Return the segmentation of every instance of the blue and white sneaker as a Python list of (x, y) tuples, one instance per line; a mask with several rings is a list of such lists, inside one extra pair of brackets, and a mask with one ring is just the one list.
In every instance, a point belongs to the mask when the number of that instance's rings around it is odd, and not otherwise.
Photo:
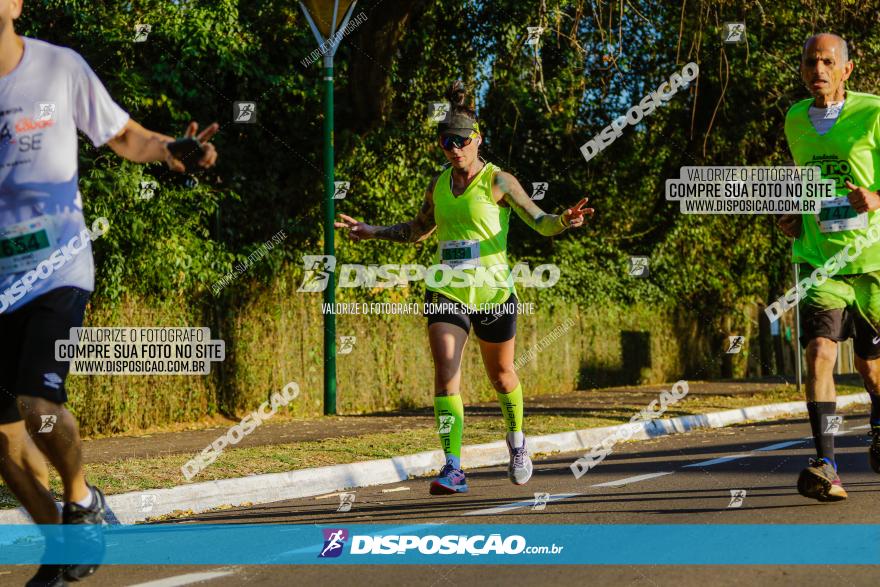
[(465, 493), (469, 490), (466, 481), (466, 476), (462, 470), (454, 467), (453, 463), (447, 462), (441, 470), (437, 479), (431, 482), (430, 491), (430, 495), (446, 495), (458, 493)]
[(510, 481), (516, 485), (524, 485), (530, 480), (533, 470), (533, 466), (526, 447), (525, 437), (523, 435), (521, 447), (514, 447), (512, 443), (512, 437), (514, 433), (509, 433), (506, 440), (510, 458), (508, 469), (508, 476)]

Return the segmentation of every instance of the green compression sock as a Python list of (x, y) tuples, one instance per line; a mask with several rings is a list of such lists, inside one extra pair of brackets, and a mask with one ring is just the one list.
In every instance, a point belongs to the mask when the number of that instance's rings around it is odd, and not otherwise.
[(442, 447), (448, 463), (451, 459), (454, 468), (461, 469), (460, 463), (463, 428), (464, 412), (463, 403), (460, 395), (452, 395), (450, 396), (435, 396), (434, 401), (434, 409), (437, 427)]
[(521, 432), (523, 423), (523, 397), (522, 386), (520, 382), (514, 390), (509, 393), (496, 392), (500, 404), (507, 428), (507, 432)]

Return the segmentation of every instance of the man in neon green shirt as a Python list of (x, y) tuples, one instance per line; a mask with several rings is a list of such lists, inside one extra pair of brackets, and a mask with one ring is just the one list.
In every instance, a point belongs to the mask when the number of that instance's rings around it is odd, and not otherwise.
[[(880, 233), (880, 196), (877, 192), (880, 182), (880, 97), (846, 90), (844, 86), (855, 65), (849, 60), (846, 42), (839, 36), (827, 33), (813, 36), (804, 44), (800, 75), (813, 97), (794, 104), (786, 115), (785, 134), (794, 160), (797, 166), (819, 166), (823, 179), (835, 179), (838, 198), (824, 202), (818, 216), (786, 215), (778, 223), (785, 234), (794, 237), (793, 262), (801, 264), (801, 274), (811, 274), (813, 284), (802, 297), (801, 324), (801, 344), (805, 346), (808, 373), (806, 398), (817, 454), (798, 479), (798, 491), (804, 496), (823, 501), (838, 501), (848, 497), (840, 481), (834, 456), (834, 434), (840, 427), (841, 419), (835, 415), (836, 399), (833, 374), (838, 342), (854, 338), (855, 364), (873, 401), (870, 416), (872, 440), (868, 461), (875, 472), (880, 473), (880, 244), (877, 237)], [(819, 272), (829, 264), (844, 264), (828, 279)]]

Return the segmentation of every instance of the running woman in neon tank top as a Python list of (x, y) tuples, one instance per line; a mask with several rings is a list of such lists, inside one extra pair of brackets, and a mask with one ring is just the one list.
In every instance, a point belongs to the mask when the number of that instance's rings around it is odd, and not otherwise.
[(496, 391), (507, 428), (506, 439), (510, 457), (508, 476), (514, 484), (523, 485), (531, 478), (532, 468), (523, 431), (523, 390), (514, 366), (517, 297), (507, 259), (506, 244), (511, 210), (536, 231), (545, 236), (557, 235), (569, 228), (581, 227), (594, 210), (586, 207), (586, 197), (559, 215), (544, 213), (529, 197), (514, 176), (479, 158), (477, 149), (482, 141), (475, 112), (465, 105), (465, 89), (457, 80), (449, 90), (450, 111), (438, 128), (439, 144), (451, 165), (430, 182), (420, 211), (413, 220), (391, 226), (371, 226), (341, 213), (335, 227), (348, 230), (351, 240), (383, 239), (406, 243), (424, 242), (436, 229), (439, 243), (434, 265), (445, 269), (426, 276), (426, 311), (429, 340), (435, 367), (435, 389), (434, 408), (438, 432), (446, 459), (438, 478), (429, 486), (432, 494), (464, 493), (469, 489), (460, 463), (464, 410), (460, 395), (461, 359), (472, 325), (477, 338), (486, 372)]

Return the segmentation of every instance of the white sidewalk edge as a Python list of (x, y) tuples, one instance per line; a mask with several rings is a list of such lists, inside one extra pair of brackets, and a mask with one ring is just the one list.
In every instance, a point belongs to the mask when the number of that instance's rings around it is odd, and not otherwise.
[[(312, 496), (344, 490), (403, 481), (436, 471), (443, 460), (442, 451), (436, 450), (386, 459), (213, 481), (188, 484), (166, 489), (158, 489), (112, 495), (107, 500), (116, 522), (128, 524), (180, 510), (196, 513), (226, 505), (261, 504)], [(705, 428), (718, 428), (750, 421), (759, 422), (786, 415), (806, 414), (806, 402), (798, 401), (747, 407), (705, 414), (640, 422), (631, 439), (640, 440)], [(531, 454), (561, 452), (587, 451), (628, 424), (528, 437), (528, 447)], [(468, 469), (505, 464), (509, 459), (505, 441), (463, 447), (462, 462)], [(21, 524), (31, 522), (23, 508), (13, 510), (0, 511), (0, 524)], [(838, 396), (837, 404), (840, 409), (853, 405), (871, 403), (868, 393)]]

